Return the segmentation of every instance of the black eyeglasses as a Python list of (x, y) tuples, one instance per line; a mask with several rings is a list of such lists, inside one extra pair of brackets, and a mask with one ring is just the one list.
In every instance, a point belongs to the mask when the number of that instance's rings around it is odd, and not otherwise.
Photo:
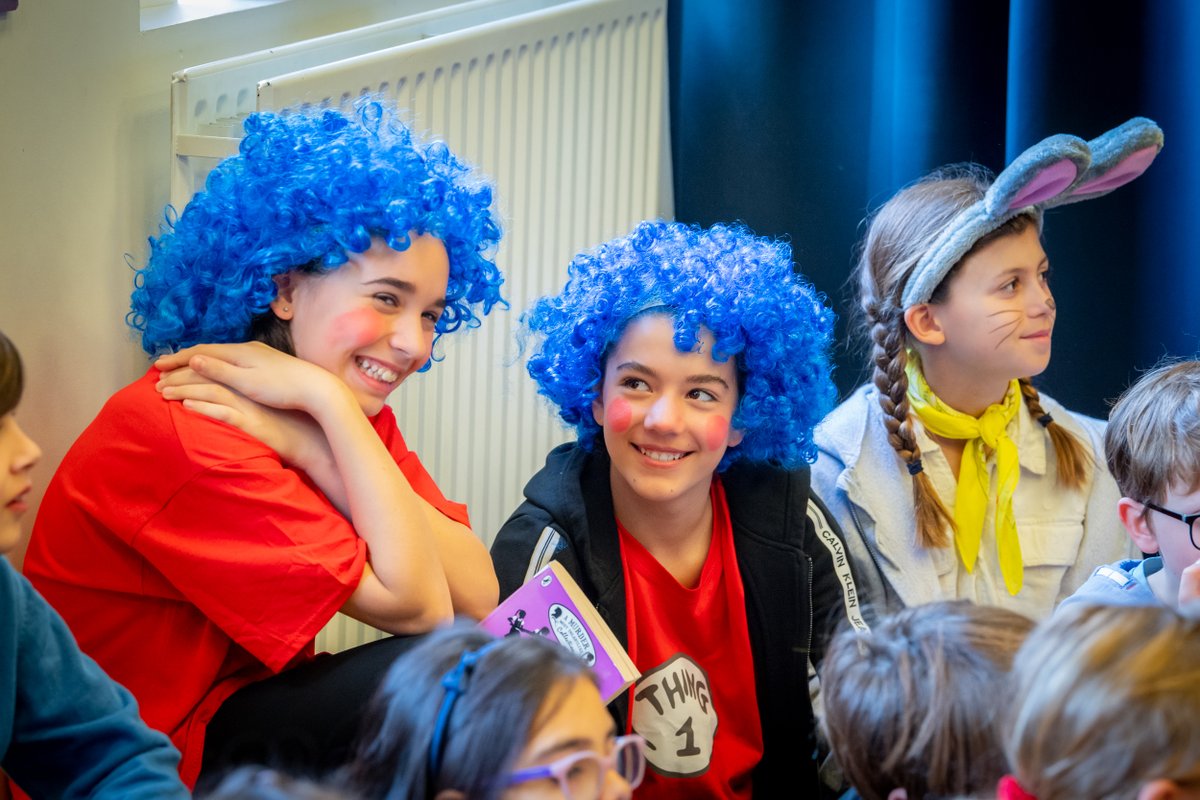
[(1150, 502), (1143, 502), (1144, 506), (1170, 517), (1181, 521), (1187, 524), (1191, 543), (1194, 548), (1200, 550), (1200, 544), (1197, 544), (1194, 523), (1198, 519), (1200, 519), (1200, 513), (1188, 514), (1182, 514), (1162, 507)]

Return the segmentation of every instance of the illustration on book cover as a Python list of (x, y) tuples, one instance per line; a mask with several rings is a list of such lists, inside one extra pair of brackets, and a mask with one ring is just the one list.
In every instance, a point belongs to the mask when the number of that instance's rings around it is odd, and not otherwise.
[(609, 701), (631, 684), (638, 673), (621, 644), (568, 573), (557, 562), (551, 562), (503, 601), (480, 625), (497, 636), (541, 636), (556, 640), (595, 670), (603, 696)]

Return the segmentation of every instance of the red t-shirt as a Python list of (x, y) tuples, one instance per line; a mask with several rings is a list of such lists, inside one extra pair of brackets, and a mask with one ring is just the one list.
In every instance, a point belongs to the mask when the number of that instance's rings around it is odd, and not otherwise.
[[(68, 452), (42, 499), (25, 562), (26, 576), (66, 620), (82, 649), (135, 695), (147, 724), (168, 734), (182, 753), (181, 776), (190, 787), (199, 773), (205, 727), (221, 703), (239, 688), (313, 656), (313, 638), (356, 589), (366, 557), (366, 543), (306, 475), (283, 464), (276, 453), (249, 435), (164, 400), (154, 389), (159, 373), (155, 369), (114, 395)], [(447, 501), (401, 436), (392, 411), (386, 407), (370, 421), (416, 492), (450, 518), (467, 525), (466, 507)]]
[(713, 536), (697, 587), (685, 588), (618, 522), (622, 564), (625, 576), (629, 653), (643, 675), (630, 692), (631, 728), (647, 740), (648, 767), (645, 782), (636, 792), (638, 799), (696, 797), (751, 798), (751, 773), (761, 759), (763, 747), (743, 589), (725, 495), (719, 479), (712, 484)]

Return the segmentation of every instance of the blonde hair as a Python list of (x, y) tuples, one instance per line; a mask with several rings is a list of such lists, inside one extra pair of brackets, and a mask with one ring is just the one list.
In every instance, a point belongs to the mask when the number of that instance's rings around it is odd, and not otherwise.
[(1192, 782), (1200, 776), (1200, 623), (1164, 606), (1080, 605), (1066, 608), (1034, 631), (1018, 654), (1011, 675), (1013, 706), (1006, 725), (1006, 755), (1022, 787), (1041, 800), (1126, 800), (1135, 796), (1142, 785), (1156, 778)]
[(1109, 468), (1122, 494), (1140, 502), (1162, 502), (1173, 484), (1180, 484), (1190, 489), (1200, 484), (1200, 361), (1184, 361), (1164, 364), (1147, 373), (1122, 395), (1111, 410), (1105, 436), (1105, 450)]
[[(918, 469), (921, 454), (915, 436), (907, 398), (908, 382), (905, 372), (909, 339), (901, 298), (918, 262), (956, 215), (983, 197), (993, 178), (989, 172), (977, 165), (962, 165), (941, 169), (898, 192), (874, 214), (863, 243), (856, 270), (861, 310), (872, 347), (873, 383), (877, 389), (890, 444), (913, 474), (913, 491), (918, 543), (923, 547), (949, 547), (954, 521), (924, 471)], [(1085, 483), (1091, 459), (1082, 444), (1043, 410), (1037, 390), (1027, 378), (1020, 379), (1021, 392), (1031, 416), (1045, 427), (1056, 452), (1058, 484), (1076, 490)], [(1016, 216), (975, 243), (964, 259), (997, 238), (1022, 232), (1032, 224), (1041, 227), (1039, 212)], [(938, 286), (929, 302), (942, 302), (963, 261), (959, 262)]]
[(881, 621), (869, 632), (846, 630), (836, 635), (826, 654), (821, 675), (824, 709), (823, 728), (839, 768), (865, 800), (884, 800), (892, 789), (904, 788), (910, 798), (962, 796), (992, 789), (1006, 770), (998, 718), (1005, 703), (999, 692), (1016, 653), (1035, 622), (1013, 611), (959, 600), (938, 602), (905, 609)]

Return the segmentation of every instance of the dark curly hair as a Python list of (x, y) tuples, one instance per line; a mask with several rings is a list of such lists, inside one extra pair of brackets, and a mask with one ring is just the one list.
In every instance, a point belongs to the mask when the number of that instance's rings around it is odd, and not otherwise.
[(576, 428), (581, 447), (593, 449), (601, 431), (592, 414), (609, 353), (631, 319), (650, 307), (665, 307), (675, 318), (675, 345), (683, 352), (693, 349), (701, 325), (715, 337), (714, 359), (736, 358), (740, 393), (731, 426), (744, 432), (743, 442), (727, 451), (718, 469), (741, 460), (776, 463), (789, 468), (812, 462), (817, 454), (811, 431), (831, 407), (836, 394), (828, 354), (834, 315), (817, 292), (793, 268), (789, 245), (758, 237), (741, 225), (718, 225), (705, 229), (676, 222), (650, 221), (639, 224), (631, 233), (576, 256), (570, 264), (568, 281), (560, 294), (539, 298), (523, 318), (529, 332), (543, 337), (527, 366), (541, 393), (556, 405), (562, 420)]
[(150, 356), (196, 344), (259, 339), (290, 352), (290, 336), (268, 309), (277, 292), (273, 276), (293, 270), (318, 271), (334, 269), (347, 261), (347, 252), (364, 252), (377, 236), (399, 251), (408, 247), (410, 232), (435, 235), (446, 246), (450, 265), (446, 308), (437, 325), (438, 335), (479, 324), (476, 306), (486, 315), (496, 303), (507, 305), (499, 292), (503, 279), (491, 255), (502, 234), (492, 206), (492, 189), (439, 142), (421, 143), (391, 108), (373, 100), (363, 100), (351, 115), (332, 110), (255, 113), (246, 118), (239, 154), (223, 160), (178, 217), (169, 205), (159, 237), (151, 237), (149, 262), (136, 274), (128, 323), (142, 334), (142, 346)]

